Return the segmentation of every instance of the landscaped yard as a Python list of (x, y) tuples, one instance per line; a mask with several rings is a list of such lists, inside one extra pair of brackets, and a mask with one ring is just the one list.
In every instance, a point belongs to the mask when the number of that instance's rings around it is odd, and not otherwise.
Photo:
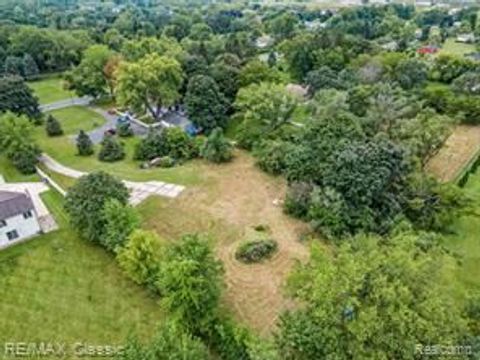
[(40, 80), (29, 82), (28, 84), (33, 90), (35, 94), (39, 99), (39, 104), (47, 104), (66, 99), (76, 97), (75, 93), (64, 88), (64, 80), (59, 76), (54, 76), (46, 78)]
[(82, 171), (89, 172), (99, 170), (103, 170), (108, 172), (121, 178), (136, 181), (145, 181), (156, 180), (174, 183), (184, 185), (192, 185), (200, 183), (204, 180), (203, 174), (197, 171), (196, 161), (187, 162), (186, 164), (172, 168), (164, 168), (140, 169), (140, 162), (133, 160), (135, 145), (140, 139), (136, 137), (119, 139), (124, 144), (127, 157), (122, 161), (111, 163), (102, 162), (98, 160), (96, 155), (98, 153), (100, 146), (95, 146), (96, 154), (90, 157), (84, 157), (78, 156), (75, 141), (72, 135), (77, 134), (79, 129), (83, 129), (87, 131), (93, 129), (95, 124), (99, 126), (104, 123), (104, 119), (98, 114), (92, 110), (84, 107), (71, 107), (52, 112), (61, 123), (66, 135), (58, 137), (50, 138), (46, 134), (44, 125), (36, 128), (34, 136), (38, 144), (42, 150), (64, 165)]
[(43, 197), (51, 211), (55, 213), (57, 222), (61, 225), (61, 230), (36, 238), (31, 241), (0, 251), (0, 343), (16, 341), (25, 342), (65, 342), (69, 347), (77, 342), (102, 345), (124, 344), (125, 339), (132, 333), (137, 334), (145, 339), (151, 335), (164, 317), (157, 302), (142, 288), (135, 285), (122, 274), (114, 259), (103, 249), (78, 238), (69, 226), (61, 205), (62, 199), (59, 194), (49, 190)]
[(77, 134), (80, 130), (89, 131), (103, 125), (106, 121), (104, 117), (86, 107), (80, 106), (72, 106), (61, 109), (48, 112), (58, 119), (61, 123), (64, 133), (68, 135)]

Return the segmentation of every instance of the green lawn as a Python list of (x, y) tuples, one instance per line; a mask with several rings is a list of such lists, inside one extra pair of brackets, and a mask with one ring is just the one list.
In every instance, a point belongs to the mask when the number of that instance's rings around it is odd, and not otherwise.
[(100, 146), (95, 146), (95, 155), (88, 157), (76, 156), (77, 150), (73, 138), (69, 135), (76, 133), (78, 129), (92, 130), (94, 123), (100, 124), (103, 123), (101, 117), (96, 113), (88, 108), (80, 107), (70, 107), (58, 111), (52, 112), (58, 119), (61, 123), (66, 135), (52, 138), (46, 135), (44, 126), (37, 127), (34, 132), (34, 137), (41, 149), (61, 163), (78, 170), (89, 172), (100, 170), (106, 171), (121, 178), (136, 181), (148, 181), (155, 180), (175, 183), (185, 185), (193, 185), (198, 184), (203, 181), (203, 177), (197, 165), (200, 160), (190, 161), (183, 165), (172, 168), (162, 168), (140, 169), (140, 162), (133, 160), (135, 145), (140, 139), (137, 137), (125, 138), (120, 140), (124, 145), (127, 156), (125, 160), (112, 163), (108, 163), (99, 161), (96, 154), (98, 153)]
[(454, 38), (448, 38), (443, 45), (441, 49), (438, 53), (438, 54), (443, 55), (455, 55), (461, 57), (465, 56), (464, 55), (475, 51), (475, 46), (472, 44), (457, 43)]
[(22, 175), (12, 164), (10, 160), (6, 158), (6, 157), (3, 153), (0, 157), (0, 174), (4, 177), (5, 181), (10, 182), (24, 182), (39, 181), (39, 177), (35, 174), (31, 175)]
[(88, 131), (95, 129), (95, 128), (103, 125), (106, 121), (104, 117), (86, 107), (80, 106), (73, 106), (49, 112), (61, 122), (62, 128), (65, 134), (69, 135), (76, 134), (81, 130)]
[(39, 99), (40, 104), (47, 104), (66, 99), (73, 97), (76, 97), (75, 93), (64, 89), (64, 83), (63, 79), (59, 76), (53, 76), (47, 78), (35, 81), (29, 82), (28, 84), (33, 90), (36, 95)]
[(476, 208), (476, 212), (479, 216), (466, 216), (457, 220), (453, 228), (455, 234), (447, 237), (447, 247), (459, 255), (460, 255), (462, 264), (457, 275), (459, 281), (466, 285), (467, 289), (475, 289), (480, 290), (480, 200), (480, 169), (476, 173), (471, 175), (465, 187), (465, 191), (473, 198)]
[(86, 342), (92, 344), (123, 344), (125, 339), (132, 333), (138, 334), (142, 339), (149, 338), (164, 317), (157, 301), (142, 288), (129, 281), (120, 270), (113, 257), (104, 250), (78, 238), (69, 226), (65, 215), (62, 210), (62, 197), (57, 193), (49, 190), (43, 197), (48, 206), (54, 213), (62, 229), (1, 251), (0, 253), (0, 343), (15, 341), (28, 342), (65, 342), (69, 347), (76, 342)]

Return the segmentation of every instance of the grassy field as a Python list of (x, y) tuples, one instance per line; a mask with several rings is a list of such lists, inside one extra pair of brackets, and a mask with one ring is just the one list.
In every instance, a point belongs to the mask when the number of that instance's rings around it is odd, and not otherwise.
[(52, 112), (58, 119), (61, 123), (65, 131), (65, 135), (59, 137), (51, 138), (46, 135), (44, 126), (36, 127), (34, 136), (41, 149), (61, 163), (78, 170), (89, 172), (101, 169), (124, 179), (136, 181), (144, 181), (157, 180), (184, 185), (194, 185), (203, 182), (203, 177), (201, 173), (197, 171), (197, 165), (198, 161), (190, 161), (183, 165), (172, 168), (164, 168), (140, 169), (140, 162), (133, 160), (135, 145), (140, 139), (136, 137), (120, 139), (126, 150), (126, 158), (122, 161), (111, 163), (102, 162), (98, 160), (96, 154), (98, 153), (100, 146), (95, 146), (96, 155), (88, 157), (77, 156), (77, 151), (74, 140), (70, 135), (77, 133), (79, 129), (91, 130), (95, 124), (99, 125), (103, 123), (103, 119), (96, 113), (88, 108), (80, 107), (70, 107), (58, 111)]
[(480, 291), (480, 209), (480, 172), (478, 169), (476, 173), (471, 175), (465, 187), (467, 194), (473, 198), (476, 208), (475, 210), (478, 216), (466, 216), (457, 220), (453, 229), (455, 233), (446, 239), (448, 248), (460, 255), (462, 261), (462, 265), (456, 275), (459, 282), (465, 285), (467, 289), (474, 289)]
[(0, 343), (15, 341), (26, 342), (64, 342), (69, 346), (77, 342), (102, 345), (114, 345), (123, 344), (126, 338), (134, 332), (144, 339), (149, 337), (164, 317), (157, 302), (144, 289), (137, 286), (127, 279), (121, 272), (113, 257), (100, 248), (79, 239), (68, 225), (66, 217), (62, 210), (62, 198), (57, 192), (49, 191), (42, 197), (55, 216), (62, 229), (7, 249), (0, 251)]
[(107, 121), (101, 115), (91, 110), (86, 107), (80, 106), (72, 106), (69, 107), (49, 112), (61, 122), (62, 128), (65, 134), (69, 135), (76, 134), (81, 130), (88, 131), (95, 129), (95, 128), (103, 125)]
[(39, 104), (46, 104), (51, 103), (76, 96), (74, 92), (70, 91), (64, 89), (64, 83), (63, 79), (59, 76), (54, 76), (35, 81), (29, 82), (28, 84), (35, 94), (39, 99)]
[[(277, 201), (283, 198), (286, 183), (280, 178), (269, 176), (256, 167), (252, 158), (248, 153), (238, 151), (233, 161), (227, 164), (217, 165), (199, 163), (196, 169), (209, 179), (203, 184), (187, 188), (178, 198), (172, 199), (152, 197), (138, 206), (144, 220), (144, 227), (156, 230), (165, 239), (174, 241), (185, 233), (200, 232), (209, 235), (215, 242), (217, 255), (224, 262), (226, 288), (224, 298), (225, 306), (236, 315), (237, 320), (266, 335), (273, 331), (279, 313), (293, 304), (283, 294), (282, 287), (289, 271), (296, 260), (308, 258), (308, 247), (300, 241), (308, 230), (307, 224), (285, 215)], [(270, 260), (260, 264), (243, 264), (235, 259), (235, 251), (243, 241), (256, 239), (267, 236), (277, 241), (279, 246), (278, 252)], [(260, 234), (255, 230), (260, 224), (267, 230)]]
[(475, 46), (472, 44), (458, 43), (452, 38), (448, 38), (443, 45), (441, 49), (438, 53), (440, 55), (454, 55), (462, 57), (466, 54), (470, 53), (475, 51)]

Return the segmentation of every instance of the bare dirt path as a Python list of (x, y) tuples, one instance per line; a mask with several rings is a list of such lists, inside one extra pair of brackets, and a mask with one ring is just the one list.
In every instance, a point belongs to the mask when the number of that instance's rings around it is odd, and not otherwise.
[(455, 181), (462, 171), (474, 158), (480, 151), (480, 126), (462, 125), (458, 125), (442, 147), (436, 155), (432, 157), (425, 167), (426, 171), (435, 176), (439, 181), (444, 182)]
[[(232, 163), (218, 166), (204, 165), (199, 169), (208, 179), (208, 185), (189, 188), (174, 200), (156, 199), (155, 205), (151, 202), (147, 205), (150, 219), (147, 224), (156, 229), (160, 235), (173, 239), (187, 232), (205, 232), (211, 234), (216, 240), (218, 257), (225, 263), (225, 281), (227, 286), (225, 300), (229, 310), (232, 310), (238, 319), (264, 335), (272, 331), (279, 314), (293, 304), (284, 295), (283, 283), (296, 260), (304, 260), (308, 258), (308, 247), (300, 242), (300, 237), (308, 231), (308, 225), (283, 214), (282, 207), (277, 201), (283, 199), (286, 187), (281, 178), (272, 178), (256, 168), (251, 157), (239, 152)], [(269, 236), (278, 242), (279, 250), (272, 259), (262, 264), (248, 265), (238, 262), (234, 255), (238, 245), (252, 234), (257, 225), (263, 225), (269, 227)]]

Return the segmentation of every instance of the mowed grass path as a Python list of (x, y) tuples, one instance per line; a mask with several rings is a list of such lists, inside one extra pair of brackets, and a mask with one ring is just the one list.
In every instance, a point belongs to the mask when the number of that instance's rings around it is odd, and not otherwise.
[(52, 112), (62, 125), (65, 135), (58, 137), (47, 137), (44, 126), (35, 127), (34, 137), (41, 149), (49, 155), (64, 165), (82, 171), (89, 172), (101, 170), (108, 172), (120, 178), (135, 181), (145, 181), (158, 180), (187, 186), (199, 184), (204, 180), (202, 173), (198, 171), (198, 161), (190, 161), (180, 166), (169, 168), (162, 168), (140, 169), (141, 162), (133, 160), (134, 153), (136, 144), (141, 140), (137, 137), (123, 138), (117, 139), (125, 146), (126, 158), (121, 161), (110, 163), (99, 161), (97, 157), (101, 145), (95, 145), (95, 154), (88, 157), (78, 156), (76, 146), (72, 135), (77, 134), (80, 129), (88, 131), (106, 122), (101, 116), (91, 109), (84, 107), (73, 106)]
[(451, 250), (460, 255), (461, 259), (461, 263), (457, 277), (458, 281), (466, 286), (467, 290), (470, 289), (480, 291), (480, 201), (480, 169), (471, 175), (465, 187), (466, 193), (474, 199), (475, 211), (479, 216), (465, 216), (457, 220), (453, 228), (454, 234), (446, 238), (446, 244)]
[(113, 257), (104, 250), (78, 238), (69, 226), (62, 209), (62, 197), (51, 190), (42, 196), (61, 226), (61, 230), (42, 236), (25, 243), (0, 251), (0, 343), (13, 341), (28, 342), (65, 342), (68, 347), (79, 341), (94, 344), (124, 344), (126, 338), (131, 334), (137, 334), (143, 339), (150, 337), (164, 317), (156, 300), (143, 289), (128, 280), (119, 268)]
[(50, 77), (34, 81), (28, 83), (29, 87), (33, 90), (35, 94), (39, 99), (39, 104), (47, 104), (66, 99), (74, 97), (77, 97), (75, 93), (64, 88), (64, 81), (59, 75)]
[(475, 45), (471, 44), (462, 43), (456, 42), (454, 38), (447, 38), (441, 49), (438, 53), (438, 55), (452, 55), (462, 57), (466, 54), (473, 52), (475, 52)]

